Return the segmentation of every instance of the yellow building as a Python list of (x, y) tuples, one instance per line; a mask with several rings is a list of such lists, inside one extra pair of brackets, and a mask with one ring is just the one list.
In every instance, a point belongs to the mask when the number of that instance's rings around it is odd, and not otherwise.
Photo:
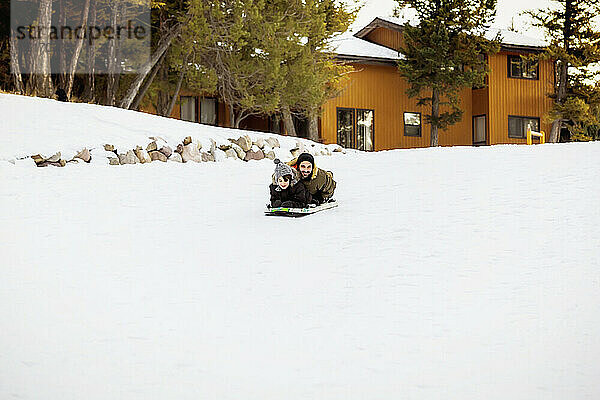
[[(366, 150), (378, 150), (402, 148), (428, 147), (430, 142), (430, 126), (424, 123), (424, 115), (430, 112), (430, 106), (417, 106), (417, 100), (406, 95), (408, 84), (397, 71), (398, 50), (402, 39), (402, 26), (391, 18), (377, 18), (353, 36), (335, 42), (337, 57), (355, 68), (346, 86), (339, 95), (324, 104), (320, 122), (320, 135), (323, 142), (340, 144), (345, 147)], [(439, 134), (439, 142), (441, 146), (526, 143), (526, 132), (528, 127), (535, 131), (549, 132), (550, 126), (544, 118), (552, 106), (552, 101), (547, 95), (552, 92), (554, 83), (554, 63), (550, 60), (542, 60), (534, 70), (526, 66), (519, 55), (537, 53), (543, 50), (543, 43), (509, 31), (501, 31), (502, 45), (499, 53), (486, 56), (490, 71), (485, 88), (476, 89), (466, 88), (461, 93), (461, 107), (464, 112), (462, 120)], [(173, 117), (199, 122), (227, 126), (229, 114), (227, 108), (216, 99), (204, 98), (186, 92), (172, 113)], [(282, 133), (282, 123), (272, 118), (253, 118), (242, 122), (241, 128)], [(300, 137), (307, 130), (305, 121), (295, 120)]]

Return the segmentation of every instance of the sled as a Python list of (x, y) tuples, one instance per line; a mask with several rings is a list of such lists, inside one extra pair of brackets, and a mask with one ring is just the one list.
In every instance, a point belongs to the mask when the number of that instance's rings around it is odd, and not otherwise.
[(334, 200), (317, 206), (302, 208), (273, 207), (267, 206), (265, 213), (265, 215), (270, 216), (275, 216), (292, 217), (296, 218), (299, 217), (303, 217), (321, 211), (333, 208), (338, 206), (338, 202)]

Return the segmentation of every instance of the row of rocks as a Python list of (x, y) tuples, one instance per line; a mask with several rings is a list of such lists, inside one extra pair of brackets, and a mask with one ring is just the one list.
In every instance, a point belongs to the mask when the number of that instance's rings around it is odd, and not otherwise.
[(40, 154), (35, 155), (31, 156), (37, 167), (43, 167), (51, 165), (53, 166), (64, 167), (68, 163), (77, 163), (81, 161), (88, 163), (91, 161), (91, 156), (90, 152), (86, 147), (80, 151), (72, 158), (70, 160), (66, 160), (62, 158), (61, 152), (56, 153), (50, 157), (46, 157)]
[[(230, 138), (227, 142), (219, 144), (214, 140), (210, 138), (210, 148), (204, 149), (200, 141), (194, 141), (189, 135), (173, 149), (161, 137), (150, 137), (151, 141), (145, 148), (140, 146), (119, 152), (113, 144), (104, 144), (104, 151), (110, 165), (144, 164), (156, 161), (165, 162), (169, 161), (182, 163), (191, 162), (209, 162), (222, 161), (228, 158), (239, 159), (244, 161), (257, 160), (267, 158), (272, 160), (276, 158), (274, 148), (281, 148), (278, 139), (274, 137), (258, 138), (254, 141), (246, 134), (236, 139)], [(60, 152), (50, 157), (44, 157), (40, 153), (31, 157), (40, 168), (51, 165), (63, 167), (68, 163), (81, 161), (89, 163), (92, 156), (90, 150), (84, 148), (68, 161), (61, 158)], [(319, 150), (306, 148), (302, 142), (298, 141), (296, 147), (290, 150), (292, 157), (297, 157), (301, 152), (308, 151), (315, 155), (331, 155), (331, 151), (326, 146)], [(338, 146), (334, 151), (342, 151), (342, 148)]]

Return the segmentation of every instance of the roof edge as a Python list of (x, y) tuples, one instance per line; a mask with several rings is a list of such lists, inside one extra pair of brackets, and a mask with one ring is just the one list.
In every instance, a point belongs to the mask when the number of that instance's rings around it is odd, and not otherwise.
[(358, 38), (363, 39), (370, 33), (377, 28), (382, 27), (390, 29), (396, 31), (401, 32), (403, 28), (401, 25), (376, 17), (366, 26), (357, 32), (353, 36)]

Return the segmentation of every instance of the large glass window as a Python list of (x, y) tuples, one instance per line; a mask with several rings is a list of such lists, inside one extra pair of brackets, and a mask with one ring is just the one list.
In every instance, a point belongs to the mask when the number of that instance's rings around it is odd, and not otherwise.
[(531, 79), (538, 80), (538, 75), (539, 67), (536, 62), (532, 61), (523, 60), (521, 56), (515, 55), (508, 55), (508, 77), (513, 78)]
[(526, 133), (529, 128), (531, 131), (540, 132), (540, 118), (530, 117), (508, 116), (508, 136), (511, 138), (526, 138)]
[(217, 124), (217, 100), (213, 98), (202, 98), (200, 104), (200, 122), (204, 124), (215, 125)]
[(337, 143), (341, 146), (347, 148), (354, 148), (354, 109), (348, 108), (337, 108)]
[(193, 122), (198, 122), (197, 113), (197, 97), (193, 96), (180, 96), (180, 118), (183, 120)]
[(373, 151), (373, 128), (374, 110), (359, 109), (356, 111), (357, 149), (367, 151)]
[(374, 151), (374, 110), (369, 109), (337, 108), (337, 143), (346, 148), (352, 148), (365, 151)]
[(404, 112), (404, 136), (421, 137), (421, 113), (409, 112)]

